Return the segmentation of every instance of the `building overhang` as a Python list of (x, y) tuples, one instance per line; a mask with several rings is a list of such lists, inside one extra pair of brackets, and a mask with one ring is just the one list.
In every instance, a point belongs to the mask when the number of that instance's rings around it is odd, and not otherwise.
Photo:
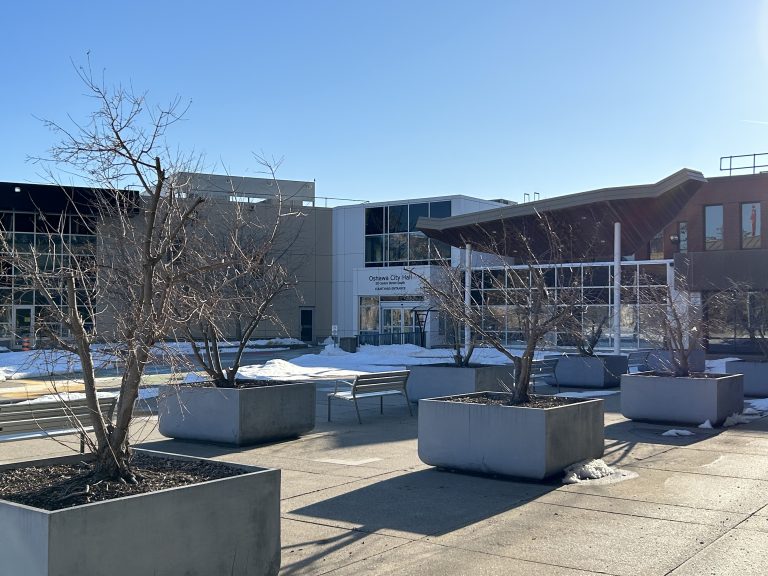
[(559, 238), (567, 247), (568, 257), (578, 259), (580, 255), (596, 258), (613, 254), (613, 224), (620, 221), (622, 230), (622, 254), (634, 254), (666, 225), (670, 223), (706, 180), (700, 172), (687, 169), (683, 169), (654, 184), (602, 189), (440, 219), (420, 218), (416, 227), (430, 237), (460, 248), (469, 243), (481, 250), (485, 247), (506, 256), (517, 257), (528, 252), (545, 257), (551, 241), (541, 229), (542, 214), (557, 233)]

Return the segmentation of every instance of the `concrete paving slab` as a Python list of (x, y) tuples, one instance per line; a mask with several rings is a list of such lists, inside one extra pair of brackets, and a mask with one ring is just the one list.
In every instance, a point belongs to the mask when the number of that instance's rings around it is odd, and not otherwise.
[(768, 456), (768, 434), (739, 434), (737, 429), (736, 431), (728, 431), (718, 435), (710, 437), (701, 442), (688, 446), (689, 449), (696, 450), (700, 450), (716, 451), (737, 454), (756, 454)]
[(737, 526), (739, 529), (759, 531), (768, 533), (768, 510), (764, 509), (762, 513), (759, 512), (754, 515), (750, 516)]
[(733, 528), (750, 517), (746, 514), (742, 514), (712, 510), (698, 509), (682, 506), (659, 504), (650, 504), (646, 502), (601, 496), (597, 496), (560, 490), (556, 490), (545, 494), (537, 498), (537, 502), (588, 510), (598, 511), (696, 524), (702, 524), (722, 528)]
[(736, 454), (709, 450), (676, 448), (634, 463), (636, 467), (652, 468), (662, 470), (687, 472), (736, 478), (745, 478), (763, 480), (768, 480), (768, 455), (744, 454)]
[(499, 514), (556, 488), (554, 485), (499, 480), (428, 469), (409, 473), (397, 472), (336, 487), (283, 501), (282, 509), (286, 517), (395, 536), (411, 538), (445, 533), (468, 526)]
[(571, 492), (613, 497), (649, 503), (685, 506), (695, 509), (715, 510), (748, 514), (760, 509), (768, 503), (768, 482), (759, 480), (743, 479), (735, 479), (727, 477), (660, 470), (630, 466), (625, 469), (639, 473), (638, 478), (614, 484), (598, 485), (584, 483), (564, 486), (562, 490)]
[(409, 540), (376, 534), (352, 531), (309, 522), (304, 522), (283, 518), (281, 522), (281, 545), (282, 551), (281, 574), (295, 576), (307, 574), (323, 574), (351, 565), (357, 565), (368, 558), (390, 551), (410, 542)]
[(429, 537), (427, 541), (470, 550), (497, 554), (531, 562), (548, 563), (577, 569), (617, 575), (638, 576), (664, 575), (720, 536), (725, 530), (712, 526), (579, 509), (536, 502), (531, 502), (471, 526), (437, 537)]
[(356, 563), (347, 565), (331, 573), (334, 576), (358, 575), (363, 574), (392, 575), (419, 574), (425, 576), (465, 575), (480, 576), (590, 576), (598, 573), (571, 569), (551, 564), (528, 562), (492, 554), (448, 547), (420, 541), (414, 541)]
[(712, 574), (719, 576), (764, 576), (768, 571), (768, 533), (737, 529), (729, 532), (676, 569), (671, 572), (669, 576), (699, 576)]

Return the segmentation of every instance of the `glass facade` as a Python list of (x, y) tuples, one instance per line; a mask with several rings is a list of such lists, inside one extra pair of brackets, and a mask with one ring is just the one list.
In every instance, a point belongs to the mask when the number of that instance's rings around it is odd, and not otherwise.
[[(576, 319), (582, 333), (589, 333), (591, 328), (602, 325), (604, 335), (598, 345), (608, 346), (612, 331), (613, 287), (613, 263), (574, 263), (550, 267), (542, 266), (550, 306), (566, 305), (580, 301), (581, 317)], [(526, 266), (506, 268), (490, 268), (472, 271), (472, 303), (480, 307), (484, 325), (506, 345), (521, 345), (524, 338), (524, 330), (530, 310), (529, 297), (533, 281)], [(656, 339), (656, 324), (649, 319), (648, 293), (666, 291), (668, 261), (622, 262), (621, 271), (622, 278), (621, 333), (622, 348), (647, 347)], [(572, 345), (572, 333), (551, 333), (548, 338), (551, 344)]]
[(365, 208), (365, 267), (428, 265), (439, 262), (442, 258), (449, 259), (451, 252), (450, 246), (437, 240), (429, 239), (415, 228), (419, 217), (441, 218), (451, 216), (451, 201), (441, 201), (437, 202), (425, 202)]
[(753, 249), (761, 247), (761, 216), (760, 203), (755, 202), (741, 204), (741, 248), (746, 249)]
[[(54, 272), (62, 267), (71, 265), (70, 259), (87, 253), (94, 254), (96, 238), (94, 222), (81, 215), (57, 214), (37, 214), (26, 212), (0, 212), (0, 225), (9, 245), (20, 255), (36, 253), (38, 269), (45, 272)], [(20, 347), (24, 338), (34, 339), (36, 331), (42, 326), (56, 334), (66, 336), (62, 327), (51, 320), (50, 302), (31, 285), (31, 281), (13, 266), (9, 258), (0, 254), (0, 343), (15, 348)], [(52, 296), (59, 303), (63, 293), (63, 283), (58, 291), (54, 290)], [(81, 312), (87, 318), (87, 312), (84, 308)]]

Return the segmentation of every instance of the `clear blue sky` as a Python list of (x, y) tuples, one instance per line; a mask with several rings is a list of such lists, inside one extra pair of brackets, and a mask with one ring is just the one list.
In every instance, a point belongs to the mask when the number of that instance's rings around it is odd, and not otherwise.
[(186, 122), (169, 134), (172, 142), (204, 154), (209, 170), (255, 176), (254, 151), (285, 158), (280, 178), (317, 181), (317, 195), (377, 200), (449, 194), (521, 200), (523, 192), (538, 192), (547, 197), (608, 186), (654, 182), (684, 166), (718, 176), (719, 156), (768, 151), (768, 3), (759, 0), (527, 1), (314, 0), (150, 2), (101, 2), (14, 2), (3, 5), (3, 46), (0, 58), (0, 181), (40, 182), (39, 168), (26, 162), (27, 156), (44, 154), (56, 138), (35, 117), (84, 119), (93, 103), (84, 96), (69, 59), (83, 64), (89, 50), (94, 68), (103, 68), (110, 83), (131, 82), (136, 89), (149, 91), (149, 100), (163, 103), (177, 95), (192, 102)]

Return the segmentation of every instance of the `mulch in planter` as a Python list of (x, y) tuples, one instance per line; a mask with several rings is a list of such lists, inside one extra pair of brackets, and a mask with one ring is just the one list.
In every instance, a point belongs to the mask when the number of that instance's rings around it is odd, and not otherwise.
[(549, 408), (561, 406), (585, 401), (585, 399), (559, 397), (555, 396), (545, 396), (529, 395), (529, 402), (520, 402), (515, 399), (513, 394), (503, 393), (494, 393), (483, 392), (476, 394), (447, 397), (440, 400), (445, 401), (489, 405), (510, 406), (536, 408)]
[(85, 462), (44, 466), (32, 466), (0, 471), (0, 499), (51, 511), (84, 504), (167, 489), (245, 474), (246, 471), (213, 462), (191, 461), (161, 458), (139, 453), (132, 460), (132, 469), (139, 482), (135, 485), (122, 482), (95, 480), (91, 465)]

